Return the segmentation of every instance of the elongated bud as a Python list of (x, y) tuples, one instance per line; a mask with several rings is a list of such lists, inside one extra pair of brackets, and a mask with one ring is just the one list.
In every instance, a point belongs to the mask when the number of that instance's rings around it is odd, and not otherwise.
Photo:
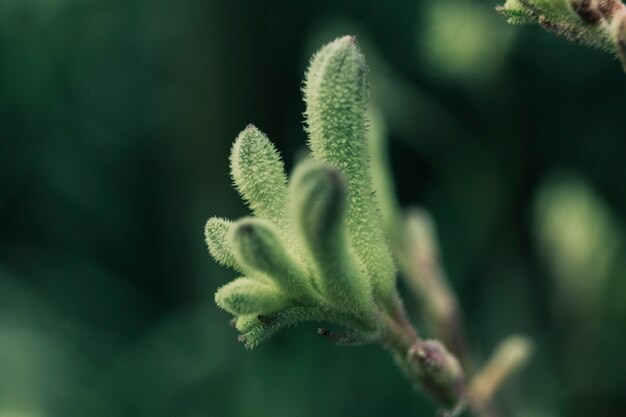
[(238, 136), (232, 148), (230, 159), (231, 174), (235, 185), (242, 197), (246, 201), (253, 212), (259, 217), (269, 219), (282, 229), (284, 225), (287, 188), (283, 162), (275, 148), (266, 135), (254, 126), (249, 124)]
[(223, 286), (216, 292), (215, 301), (220, 307), (234, 315), (265, 314), (272, 313), (288, 307), (290, 303), (286, 296), (274, 287), (270, 285), (248, 278), (239, 278)]
[(323, 47), (313, 58), (306, 76), (304, 92), (309, 143), (314, 159), (327, 162), (339, 169), (346, 178), (348, 198), (348, 234), (356, 253), (364, 264), (368, 273), (372, 278), (376, 294), (385, 302), (389, 301), (395, 292), (395, 268), (384, 238), (381, 219), (373, 195), (373, 188), (368, 165), (366, 127), (366, 115), (368, 103), (368, 92), (367, 65), (354, 37), (347, 36), (337, 39)]
[(241, 271), (241, 267), (237, 263), (230, 249), (227, 245), (226, 238), (227, 233), (233, 223), (223, 218), (213, 217), (206, 222), (204, 233), (205, 233), (205, 241), (210, 253), (215, 260), (222, 265)]
[(277, 286), (289, 296), (301, 300), (308, 299), (312, 294), (312, 288), (306, 270), (295, 261), (287, 252), (275, 228), (269, 221), (248, 217), (237, 221), (231, 228), (228, 234), (227, 239), (237, 262), (253, 274), (260, 273), (274, 281)]
[(456, 357), (449, 352), (442, 343), (436, 340), (417, 341), (409, 350), (407, 354), (407, 361), (417, 374), (421, 376), (420, 381), (430, 393), (438, 396), (438, 400), (447, 405), (454, 405), (459, 399), (461, 394), (460, 390), (463, 380), (463, 373), (460, 365)]
[(291, 206), (295, 220), (295, 224), (303, 238), (302, 244), (308, 251), (319, 273), (320, 280), (319, 285), (324, 295), (342, 310), (359, 313), (373, 309), (370, 284), (362, 273), (357, 259), (352, 253), (347, 239), (346, 220), (346, 200), (347, 194), (346, 185), (340, 172), (331, 166), (315, 161), (307, 161), (300, 164), (294, 173), (290, 186)]

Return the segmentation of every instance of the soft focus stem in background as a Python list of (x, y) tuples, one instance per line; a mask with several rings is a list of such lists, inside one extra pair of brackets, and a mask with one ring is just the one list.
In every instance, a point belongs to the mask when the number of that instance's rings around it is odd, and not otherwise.
[(420, 307), (420, 315), (429, 332), (438, 340), (423, 340), (409, 322), (402, 303), (398, 303), (399, 312), (395, 315), (401, 324), (391, 326), (394, 343), (390, 347), (396, 362), (410, 380), (451, 411), (443, 413), (450, 416), (461, 414), (468, 406), (476, 416), (493, 417), (498, 415), (493, 404), (494, 393), (519, 369), (526, 363), (532, 353), (532, 342), (526, 336), (512, 336), (502, 341), (489, 361), (474, 375), (469, 384), (463, 370), (467, 373), (476, 361), (467, 348), (461, 311), (456, 296), (449, 283), (442, 265), (434, 221), (425, 209), (413, 207), (403, 212), (396, 200), (386, 146), (387, 129), (383, 119), (375, 107), (370, 107), (370, 129), (368, 137), (371, 174), (380, 205), (384, 225), (402, 277)]

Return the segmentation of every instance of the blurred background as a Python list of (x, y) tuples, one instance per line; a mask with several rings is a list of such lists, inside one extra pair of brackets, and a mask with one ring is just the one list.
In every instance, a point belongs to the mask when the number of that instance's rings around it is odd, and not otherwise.
[(611, 55), (569, 44), (535, 27), (511, 28), (494, 12), (495, 0), (303, 0), (299, 1), (115, 0), (0, 0), (0, 417), (150, 416), (434, 416), (434, 407), (407, 384), (382, 348), (337, 348), (315, 334), (315, 323), (288, 329), (251, 352), (238, 343), (228, 315), (213, 305), (214, 290), (236, 274), (215, 264), (205, 249), (202, 226), (211, 215), (235, 218), (248, 213), (232, 187), (227, 165), (230, 145), (239, 131), (252, 122), (267, 133), (282, 153), (289, 169), (303, 146), (301, 83), (310, 55), (324, 43), (344, 34), (356, 34), (370, 64), (372, 100), (385, 117), (396, 186), (401, 204), (426, 206), (437, 222), (444, 263), (461, 304), (472, 349), (480, 360), (486, 359), (502, 336), (525, 331), (536, 341), (536, 355), (528, 368), (498, 394), (504, 415), (527, 417), (626, 415), (626, 252), (624, 226), (626, 215), (626, 76)]

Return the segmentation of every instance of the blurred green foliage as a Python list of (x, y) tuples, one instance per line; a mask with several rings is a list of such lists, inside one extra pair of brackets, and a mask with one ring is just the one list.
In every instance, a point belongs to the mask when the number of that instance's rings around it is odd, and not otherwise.
[[(339, 348), (316, 336), (313, 324), (284, 332), (253, 352), (245, 351), (212, 300), (215, 289), (234, 277), (210, 259), (203, 241), (203, 224), (212, 215), (235, 218), (245, 213), (227, 174), (228, 152), (235, 135), (251, 121), (269, 134), (290, 167), (306, 139), (300, 121), (304, 109), (299, 88), (309, 55), (323, 43), (348, 32), (357, 35), (371, 66), (372, 99), (388, 124), (396, 186), (403, 204), (421, 204), (431, 210), (438, 225), (442, 255), (465, 315), (472, 348), (484, 358), (502, 336), (519, 330), (531, 334), (537, 342), (537, 358), (521, 380), (501, 393), (507, 415), (534, 416), (626, 415), (626, 359), (626, 298), (624, 227), (626, 204), (625, 80), (620, 68), (603, 53), (571, 45), (536, 28), (512, 29), (490, 10), (494, 3), (480, 0), (300, 1), (235, 2), (194, 0), (0, 0), (0, 417), (97, 416), (383, 416), (432, 415), (432, 406), (413, 392), (382, 350)], [(577, 289), (584, 276), (570, 268), (580, 268), (595, 285), (588, 301)], [(579, 253), (553, 247), (573, 240), (583, 247)], [(573, 180), (561, 187), (553, 174), (565, 169)], [(611, 260), (598, 260), (591, 254), (607, 250)], [(585, 216), (601, 224), (594, 229)], [(587, 264), (576, 253), (592, 258)]]

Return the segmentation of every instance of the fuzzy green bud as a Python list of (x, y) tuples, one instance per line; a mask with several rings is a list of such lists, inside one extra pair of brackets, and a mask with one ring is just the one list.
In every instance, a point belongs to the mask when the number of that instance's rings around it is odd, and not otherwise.
[(324, 295), (337, 307), (342, 310), (359, 313), (373, 309), (370, 284), (367, 278), (362, 272), (358, 259), (354, 255), (347, 237), (346, 219), (347, 189), (342, 175), (336, 168), (316, 161), (307, 161), (300, 164), (294, 173), (290, 186), (291, 206), (294, 222), (303, 239), (302, 243), (315, 263), (319, 278), (319, 285)]
[(225, 310), (236, 316), (255, 314), (266, 314), (278, 311), (289, 306), (290, 302), (280, 291), (273, 286), (248, 278), (239, 278), (218, 289), (215, 296), (215, 300), (218, 305)]
[(289, 296), (302, 301), (310, 299), (313, 293), (306, 269), (295, 260), (287, 251), (280, 238), (276, 229), (272, 223), (266, 220), (249, 217), (238, 220), (232, 227), (227, 236), (227, 240), (237, 262), (241, 265), (252, 275), (260, 273), (270, 279), (284, 292)]
[(306, 105), (307, 130), (309, 135), (309, 143), (314, 159), (327, 162), (339, 169), (345, 177), (347, 186), (348, 216), (348, 229), (350, 241), (372, 280), (377, 295), (385, 302), (389, 301), (395, 290), (395, 269), (383, 234), (380, 217), (373, 194), (373, 188), (368, 166), (366, 116), (368, 104), (368, 90), (367, 65), (354, 37), (347, 36), (337, 39), (323, 47), (312, 59), (303, 89)]
[(226, 242), (226, 235), (232, 224), (229, 220), (217, 217), (212, 217), (207, 222), (204, 229), (205, 241), (211, 255), (219, 264), (241, 271), (241, 267), (239, 266)]
[(265, 134), (252, 125), (248, 125), (238, 136), (233, 145), (230, 158), (231, 173), (235, 186), (256, 216), (268, 219), (278, 226), (282, 231), (285, 226), (285, 209), (287, 190), (287, 181), (283, 163), (278, 152)]

